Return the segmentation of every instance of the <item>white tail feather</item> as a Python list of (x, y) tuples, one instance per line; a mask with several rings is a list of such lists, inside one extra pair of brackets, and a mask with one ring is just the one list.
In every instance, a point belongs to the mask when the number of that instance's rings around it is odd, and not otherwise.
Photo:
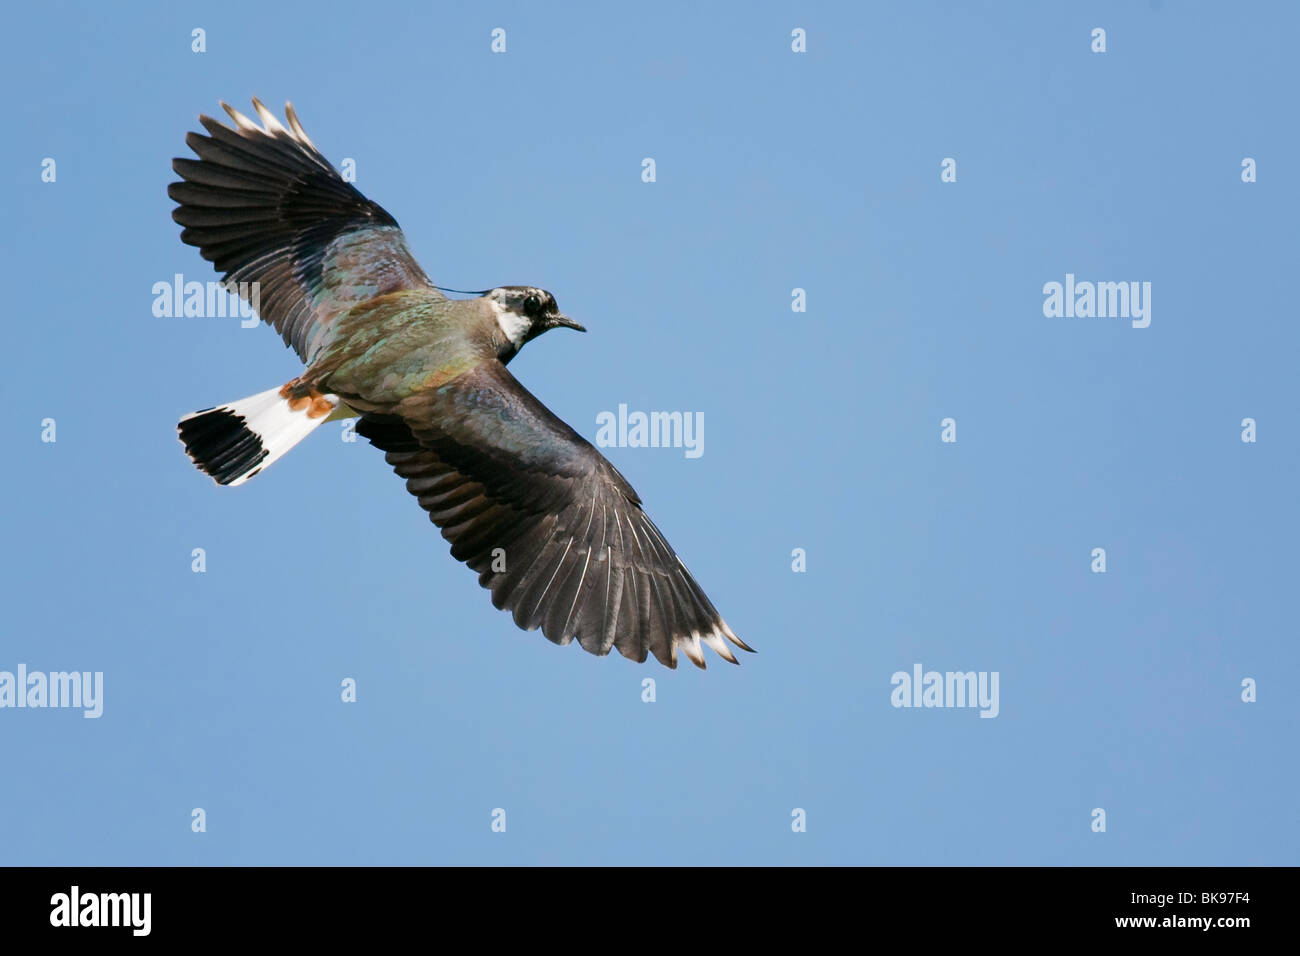
[(305, 397), (291, 398), (287, 387), (277, 387), (216, 408), (194, 413), (180, 420), (178, 430), (187, 452), (197, 466), (220, 484), (235, 486), (243, 483), (280, 458), (326, 420), (339, 404), (338, 396), (314, 393)]

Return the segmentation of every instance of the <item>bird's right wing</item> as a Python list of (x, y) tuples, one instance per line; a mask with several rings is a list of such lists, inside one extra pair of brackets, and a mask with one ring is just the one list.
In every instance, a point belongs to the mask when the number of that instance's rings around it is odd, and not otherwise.
[(223, 273), (225, 282), (248, 299), (253, 287), (238, 284), (256, 283), (258, 316), (272, 325), (307, 364), (328, 341), (336, 318), (354, 306), (381, 295), (402, 290), (418, 290), (432, 298), (442, 298), (409, 251), (404, 236), (393, 217), (343, 179), (308, 138), (290, 104), (286, 106), (287, 129), (256, 99), (252, 100), (262, 127), (225, 103), (221, 104), (237, 125), (234, 130), (205, 115), (199, 119), (210, 135), (189, 132), (185, 140), (199, 159), (175, 158), (173, 168), (184, 180), (170, 185), (167, 194), (179, 204), (171, 215), (184, 228), (180, 237)]
[(516, 624), (527, 631), (540, 626), (546, 638), (562, 645), (575, 638), (585, 650), (603, 655), (615, 646), (625, 657), (644, 662), (648, 651), (666, 666), (675, 667), (678, 649), (703, 668), (702, 641), (733, 663), (737, 662), (724, 639), (751, 651), (733, 632), (645, 512), (635, 491), (600, 453), (528, 392), (499, 362), (489, 361), (440, 387), (406, 398), (388, 417), (364, 416), (356, 430), (386, 451), (386, 457), (451, 544), (452, 555), (474, 569), (498, 608), (512, 610)]

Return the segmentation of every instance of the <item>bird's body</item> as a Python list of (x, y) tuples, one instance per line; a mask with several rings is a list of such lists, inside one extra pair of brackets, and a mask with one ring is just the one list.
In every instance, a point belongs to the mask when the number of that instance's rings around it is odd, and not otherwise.
[(470, 299), (448, 299), (415, 262), (394, 219), (340, 177), (312, 144), (289, 106), (287, 129), (254, 99), (262, 127), (227, 106), (236, 130), (200, 116), (209, 134), (186, 137), (200, 160), (178, 159), (173, 165), (184, 181), (170, 187), (183, 240), (199, 248), (231, 285), (253, 283), (260, 294), (259, 310), (307, 364), (303, 374), (283, 386), (181, 420), (179, 434), (194, 462), (220, 484), (238, 485), (252, 478), (327, 419), (360, 414), (357, 431), (378, 446), (452, 546), (452, 554), (479, 573), (480, 582), (524, 630), (539, 627), (555, 643), (577, 642), (596, 654), (615, 648), (636, 661), (650, 654), (672, 667), (679, 648), (702, 667), (701, 641), (735, 663), (725, 640), (745, 649), (647, 516), (635, 491), (610, 463), (515, 380), (505, 367), (525, 343), (552, 327), (582, 328), (560, 312), (551, 293), (529, 286), (502, 286)]
[(319, 353), (302, 377), (337, 395), (359, 412), (379, 412), (427, 389), (438, 387), (497, 355), (490, 326), (495, 320), (478, 300), (452, 300), (404, 290), (386, 295), (353, 308), (340, 322), (335, 338)]

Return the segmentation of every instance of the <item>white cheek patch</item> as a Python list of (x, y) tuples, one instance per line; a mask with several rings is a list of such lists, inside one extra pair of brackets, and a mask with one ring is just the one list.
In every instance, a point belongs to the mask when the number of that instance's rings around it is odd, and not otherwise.
[(531, 321), (525, 316), (502, 307), (499, 303), (492, 302), (499, 326), (506, 337), (517, 349), (521, 347), (525, 337), (531, 326)]

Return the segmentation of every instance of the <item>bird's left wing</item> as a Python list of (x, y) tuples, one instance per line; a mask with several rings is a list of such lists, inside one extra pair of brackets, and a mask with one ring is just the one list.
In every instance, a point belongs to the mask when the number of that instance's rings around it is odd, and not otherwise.
[(221, 104), (236, 124), (234, 130), (205, 115), (199, 119), (210, 135), (189, 132), (185, 140), (199, 159), (175, 158), (173, 168), (184, 180), (170, 185), (167, 194), (179, 204), (171, 215), (184, 228), (180, 237), (223, 273), (226, 284), (247, 299), (255, 295), (259, 316), (272, 325), (307, 364), (329, 339), (335, 319), (357, 304), (399, 290), (419, 290), (432, 298), (443, 298), (416, 262), (395, 219), (336, 172), (305, 133), (291, 105), (286, 105), (287, 128), (257, 99), (252, 100), (262, 126), (226, 104)]
[(486, 362), (442, 386), (406, 398), (387, 416), (364, 416), (356, 430), (379, 447), (451, 545), (452, 555), (474, 569), (498, 608), (511, 610), (519, 628), (540, 628), (548, 639), (562, 645), (574, 639), (591, 653), (606, 654), (613, 646), (632, 660), (644, 661), (648, 651), (668, 667), (675, 667), (679, 647), (697, 666), (704, 667), (701, 641), (735, 664), (725, 639), (746, 650), (645, 512), (635, 491), (610, 462), (524, 388), (498, 361)]

